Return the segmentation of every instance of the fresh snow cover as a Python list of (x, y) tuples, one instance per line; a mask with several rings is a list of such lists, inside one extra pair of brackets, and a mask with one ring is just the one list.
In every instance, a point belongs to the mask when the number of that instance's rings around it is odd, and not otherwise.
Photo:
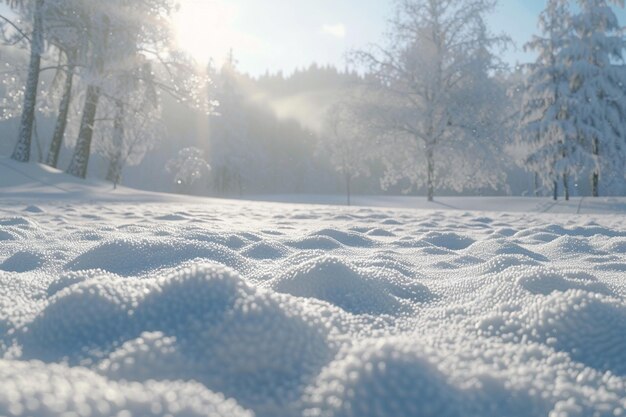
[[(567, 204), (532, 198), (477, 199), (451, 198), (428, 203), (415, 199), (356, 197), (357, 207), (205, 199), (149, 193), (92, 181), (83, 182), (46, 167), (0, 159), (0, 416), (253, 416), (268, 417), (551, 416), (620, 416), (626, 413), (626, 234), (624, 199), (574, 199)], [(482, 200), (489, 211), (477, 211)], [(322, 196), (315, 203), (332, 202)]]

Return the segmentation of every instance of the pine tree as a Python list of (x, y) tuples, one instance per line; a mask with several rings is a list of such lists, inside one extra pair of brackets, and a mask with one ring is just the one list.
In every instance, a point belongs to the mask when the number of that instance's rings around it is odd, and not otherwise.
[(621, 27), (611, 4), (624, 7), (624, 0), (578, 0), (579, 12), (572, 17), (571, 25), (573, 30), (568, 39), (564, 54), (564, 59), (569, 71), (569, 87), (571, 92), (570, 109), (570, 116), (580, 144), (584, 149), (592, 171), (591, 180), (593, 197), (600, 196), (601, 180), (604, 184), (602, 190), (609, 191), (612, 182), (618, 180), (623, 183), (626, 164), (626, 126), (624, 122), (626, 115), (626, 92), (624, 86), (624, 61), (623, 52), (626, 45)]
[(564, 181), (566, 197), (570, 197), (568, 179), (570, 175), (577, 172), (581, 164), (580, 157), (581, 151), (570, 115), (570, 93), (568, 80), (569, 74), (568, 69), (563, 59), (563, 52), (569, 37), (571, 19), (567, 0), (549, 0), (546, 9), (540, 14), (539, 25), (542, 31), (542, 36), (537, 36), (526, 45), (526, 49), (539, 53), (534, 63), (527, 66), (528, 73), (525, 84), (519, 131), (517, 141), (523, 152), (521, 164), (524, 168), (536, 173), (544, 184), (550, 184), (553, 188), (554, 199), (558, 198), (558, 182), (561, 177)]

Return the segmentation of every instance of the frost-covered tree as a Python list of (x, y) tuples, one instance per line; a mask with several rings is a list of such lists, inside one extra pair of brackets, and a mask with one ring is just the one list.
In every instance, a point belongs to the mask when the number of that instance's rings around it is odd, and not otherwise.
[(571, 35), (571, 18), (568, 0), (549, 0), (539, 19), (539, 26), (542, 32), (542, 36), (536, 36), (526, 45), (527, 49), (535, 52), (539, 55), (534, 63), (527, 65), (527, 70), (520, 121), (517, 138), (517, 143), (522, 155), (519, 162), (521, 166), (537, 175), (543, 182), (553, 187), (554, 199), (558, 196), (558, 181), (562, 178), (565, 192), (565, 198), (569, 199), (570, 191), (569, 177), (576, 175), (584, 164), (584, 153), (579, 143), (577, 133), (572, 121), (572, 100), (569, 83), (570, 69), (562, 57)]
[(370, 150), (372, 145), (368, 140), (367, 129), (354, 113), (348, 103), (337, 103), (327, 110), (324, 126), (318, 148), (321, 153), (327, 154), (333, 167), (342, 177), (345, 182), (347, 205), (351, 205), (352, 183), (355, 179), (363, 175), (369, 175), (370, 171), (369, 163), (372, 156)]
[(98, 114), (99, 121), (98, 138), (95, 144), (96, 152), (105, 158), (108, 163), (106, 179), (116, 186), (121, 180), (123, 169), (127, 166), (133, 166), (139, 164), (163, 134), (165, 129), (160, 120), (161, 114), (161, 109), (156, 88), (151, 80), (152, 69), (147, 62), (146, 65), (126, 74), (120, 74), (117, 78), (117, 84), (108, 86), (114, 91), (105, 93), (103, 103)]
[(103, 88), (111, 74), (124, 70), (124, 66), (137, 55), (141, 40), (141, 19), (149, 17), (141, 7), (146, 7), (148, 3), (138, 2), (140, 8), (136, 9), (135, 2), (122, 2), (117, 0), (106, 4), (98, 3), (81, 4), (87, 9), (82, 13), (77, 13), (78, 18), (82, 20), (82, 26), (85, 30), (85, 35), (89, 40), (89, 46), (81, 58), (82, 65), (81, 76), (87, 86), (85, 95), (79, 132), (73, 155), (67, 172), (78, 177), (85, 178), (89, 160), (98, 107), (101, 97)]
[(569, 116), (581, 145), (592, 162), (592, 194), (597, 197), (600, 193), (600, 180), (604, 180), (606, 191), (617, 179), (623, 185), (626, 166), (626, 91), (624, 85), (624, 55), (625, 42), (622, 28), (611, 5), (624, 7), (624, 0), (577, 0), (579, 11), (571, 19), (572, 32), (563, 51), (563, 59), (568, 68), (570, 99)]
[[(175, 9), (175, 2), (171, 0), (147, 0), (139, 2), (131, 2), (123, 0), (114, 0), (106, 3), (98, 2), (90, 5), (88, 12), (83, 15), (86, 20), (84, 25), (90, 44), (81, 60), (82, 65), (79, 74), (86, 86), (82, 118), (73, 156), (67, 172), (78, 177), (85, 177), (91, 151), (93, 135), (97, 119), (98, 109), (103, 97), (117, 97), (116, 88), (120, 76), (124, 77), (128, 74), (139, 74), (139, 81), (152, 84), (155, 88), (172, 96), (177, 100), (197, 109), (209, 111), (213, 103), (206, 98), (206, 79), (197, 75), (190, 60), (187, 56), (172, 48), (173, 34), (169, 18)], [(146, 66), (146, 60), (151, 64), (151, 71), (135, 71)]]
[(426, 186), (429, 200), (433, 200), (436, 187), (447, 187), (459, 190), (466, 188), (496, 187), (502, 180), (500, 173), (490, 170), (489, 143), (475, 141), (482, 138), (477, 133), (488, 123), (497, 123), (497, 118), (483, 117), (478, 121), (471, 115), (483, 112), (483, 104), (492, 99), (487, 92), (494, 90), (486, 85), (492, 81), (488, 74), (501, 66), (491, 49), (507, 42), (505, 37), (491, 35), (486, 28), (485, 17), (495, 6), (494, 0), (399, 0), (397, 13), (391, 24), (390, 39), (387, 46), (355, 53), (356, 62), (364, 65), (373, 80), (369, 111), (364, 111), (364, 117), (378, 122), (381, 136), (394, 138), (384, 152), (387, 171), (384, 186), (407, 180), (414, 186)]
[(200, 149), (193, 147), (181, 149), (176, 158), (171, 159), (166, 165), (166, 170), (173, 175), (175, 184), (184, 188), (188, 188), (198, 181), (208, 176), (211, 168), (205, 159), (203, 153)]
[(66, 0), (61, 7), (52, 8), (46, 11), (45, 18), (46, 37), (48, 41), (58, 52), (56, 72), (50, 90), (55, 92), (50, 96), (58, 101), (58, 108), (55, 126), (45, 162), (48, 165), (56, 168), (67, 128), (72, 98), (75, 85), (76, 69), (80, 64), (79, 59), (85, 56), (85, 52), (89, 46), (89, 41), (85, 34), (84, 23), (86, 19), (82, 14), (88, 10), (84, 5), (88, 0)]

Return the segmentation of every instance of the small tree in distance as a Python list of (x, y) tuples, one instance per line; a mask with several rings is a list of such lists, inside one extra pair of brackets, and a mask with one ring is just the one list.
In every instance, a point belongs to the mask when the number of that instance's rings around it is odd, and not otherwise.
[(185, 191), (189, 191), (190, 187), (203, 178), (207, 178), (211, 170), (210, 166), (205, 159), (203, 153), (200, 149), (193, 147), (189, 147), (180, 150), (176, 158), (171, 159), (166, 165), (166, 170), (174, 176), (174, 183)]
[(351, 110), (348, 104), (339, 103), (330, 107), (326, 115), (322, 137), (319, 143), (319, 148), (321, 152), (327, 153), (334, 168), (343, 178), (345, 182), (347, 205), (351, 206), (352, 186), (353, 180), (363, 175), (369, 175), (370, 144), (367, 140), (365, 129), (360, 125), (356, 115)]

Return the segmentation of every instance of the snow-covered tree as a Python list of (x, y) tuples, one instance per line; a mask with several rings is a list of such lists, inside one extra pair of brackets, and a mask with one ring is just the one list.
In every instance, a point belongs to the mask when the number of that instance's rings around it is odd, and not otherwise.
[(89, 40), (90, 44), (80, 59), (83, 65), (81, 69), (81, 76), (87, 85), (78, 137), (70, 164), (66, 172), (78, 177), (85, 178), (89, 160), (98, 107), (102, 94), (102, 90), (111, 74), (120, 71), (138, 55), (141, 40), (141, 19), (148, 17), (141, 8), (147, 5), (143, 1), (137, 10), (134, 6), (135, 2), (127, 2), (113, 1), (106, 4), (98, 3), (93, 3), (78, 5), (86, 8), (83, 13), (77, 13), (78, 18), (83, 20), (82, 25), (85, 30), (85, 35)]
[[(206, 78), (198, 76), (190, 59), (172, 47), (173, 34), (169, 17), (175, 10), (175, 2), (171, 0), (149, 0), (138, 2), (131, 2), (123, 0), (116, 0), (105, 3), (99, 2), (90, 5), (88, 12), (84, 14), (86, 35), (90, 40), (90, 47), (81, 59), (82, 65), (79, 74), (87, 86), (79, 131), (73, 156), (67, 172), (78, 177), (85, 177), (92, 145), (93, 134), (102, 97), (116, 97), (119, 78), (132, 74), (140, 75), (139, 81), (150, 83), (157, 89), (194, 108), (209, 111), (213, 104), (206, 96)], [(134, 71), (138, 68), (144, 68), (147, 60), (151, 65), (151, 71)]]
[(85, 19), (80, 17), (80, 13), (85, 12), (86, 8), (82, 4), (89, 0), (66, 0), (61, 7), (49, 8), (45, 16), (46, 39), (58, 52), (56, 74), (53, 80), (50, 90), (55, 93), (50, 96), (58, 101), (58, 108), (56, 122), (45, 163), (56, 168), (67, 128), (72, 98), (75, 85), (76, 69), (80, 64), (78, 59), (85, 56), (85, 52), (89, 46), (89, 41), (85, 36), (85, 30), (83, 26)]
[(30, 29), (21, 29), (14, 25), (12, 27), (18, 31), (17, 37), (28, 39), (30, 51), (30, 58), (28, 68), (28, 74), (23, 97), (23, 104), (21, 112), (21, 120), (19, 126), (18, 140), (12, 155), (12, 159), (22, 162), (28, 162), (30, 158), (31, 143), (34, 129), (36, 107), (41, 65), (41, 57), (44, 51), (45, 46), (43, 17), (44, 11), (44, 0), (34, 0), (30, 1), (26, 0), (11, 0), (6, 3), (18, 10), (19, 13), (28, 17), (29, 22), (31, 22)]
[[(2, 111), (0, 119), (22, 118), (19, 127), (19, 139), (16, 146), (17, 154), (23, 157), (27, 154), (30, 160), (31, 141), (34, 137), (40, 163), (44, 161), (42, 145), (36, 128), (35, 117), (37, 111), (49, 116), (56, 105), (52, 103), (58, 90), (60, 77), (54, 77), (53, 82), (45, 88), (39, 87), (45, 85), (40, 76), (46, 71), (55, 70), (59, 73), (67, 68), (63, 63), (54, 61), (59, 43), (57, 41), (65, 39), (61, 34), (65, 29), (66, 20), (59, 19), (65, 4), (60, 0), (49, 0), (40, 5), (34, 1), (24, 0), (6, 2), (12, 7), (8, 14), (0, 16), (0, 36), (5, 45), (16, 46), (21, 49), (28, 49), (30, 57), (27, 63), (22, 62), (22, 51), (11, 51), (12, 61), (6, 71), (2, 71), (2, 84), (5, 90), (1, 103)], [(39, 55), (34, 57), (33, 36), (39, 34)], [(39, 84), (34, 91), (32, 83), (35, 67), (39, 67), (37, 77)], [(34, 105), (31, 118), (29, 108)], [(34, 24), (39, 23), (41, 28)]]
[(569, 87), (571, 98), (568, 111), (579, 142), (592, 162), (592, 193), (594, 197), (600, 195), (600, 181), (603, 180), (605, 192), (616, 181), (623, 185), (626, 166), (626, 91), (624, 85), (624, 49), (626, 45), (623, 35), (623, 30), (611, 5), (624, 7), (624, 0), (577, 0), (579, 12), (572, 17), (571, 23), (572, 31), (563, 52), (563, 59), (568, 68)]
[(347, 205), (351, 205), (352, 182), (362, 175), (369, 175), (370, 171), (369, 163), (372, 156), (370, 150), (372, 145), (368, 139), (367, 128), (352, 111), (350, 105), (346, 103), (338, 103), (328, 108), (324, 126), (319, 144), (319, 151), (328, 155), (331, 163), (336, 171), (341, 175), (345, 182)]
[(480, 123), (473, 117), (491, 97), (486, 92), (494, 90), (485, 84), (492, 81), (488, 74), (501, 66), (491, 51), (494, 47), (507, 43), (505, 37), (491, 35), (486, 28), (485, 17), (495, 6), (494, 0), (399, 0), (396, 18), (392, 22), (388, 46), (355, 53), (356, 62), (364, 65), (374, 80), (369, 110), (364, 112), (364, 117), (377, 121), (383, 137), (393, 139), (393, 143), (388, 143), (384, 155), (388, 169), (384, 186), (407, 180), (414, 186), (426, 186), (429, 200), (433, 200), (436, 187), (448, 187), (460, 190), (467, 188), (496, 187), (502, 180), (501, 174), (491, 169), (488, 142), (477, 142), (481, 137), (478, 132), (485, 123), (497, 123), (497, 118), (481, 117)]
[(211, 170), (210, 166), (205, 159), (203, 153), (200, 149), (193, 147), (181, 149), (176, 158), (169, 160), (166, 166), (166, 170), (173, 175), (175, 184), (184, 188), (188, 188), (199, 180), (207, 178)]
[(542, 36), (535, 36), (533, 40), (526, 45), (526, 49), (539, 53), (535, 63), (527, 65), (527, 75), (524, 88), (523, 100), (517, 142), (522, 154), (520, 165), (538, 176), (544, 184), (549, 184), (553, 189), (555, 200), (558, 195), (558, 181), (562, 178), (565, 192), (565, 198), (570, 199), (569, 179), (572, 175), (576, 175), (584, 164), (584, 156), (572, 120), (571, 98), (569, 80), (570, 69), (563, 59), (563, 52), (571, 35), (571, 19), (568, 0), (549, 0), (539, 19), (539, 26), (542, 31)]
[(151, 75), (151, 67), (147, 62), (144, 66), (125, 74), (120, 74), (117, 78), (117, 85), (108, 87), (113, 88), (112, 94), (107, 93), (99, 112), (99, 120), (98, 139), (95, 144), (96, 151), (107, 160), (108, 164), (106, 179), (116, 186), (121, 180), (124, 167), (138, 165), (163, 134), (165, 129), (160, 120), (161, 109), (154, 83), (150, 81)]

